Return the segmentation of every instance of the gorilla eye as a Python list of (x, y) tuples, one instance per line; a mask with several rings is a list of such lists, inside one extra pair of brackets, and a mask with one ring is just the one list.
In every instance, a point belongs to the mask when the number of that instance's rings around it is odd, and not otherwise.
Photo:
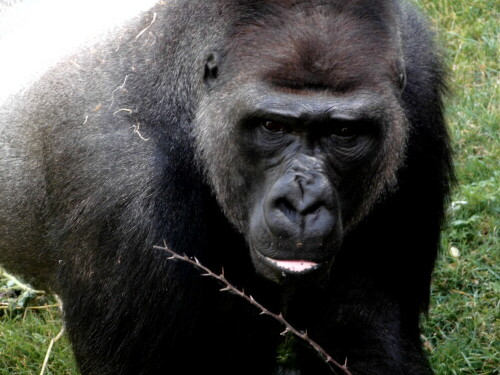
[(345, 138), (353, 138), (370, 132), (371, 126), (370, 128), (369, 122), (365, 121), (340, 121), (333, 124), (333, 126), (330, 131), (334, 135), (338, 137)]
[(262, 126), (266, 129), (272, 132), (280, 132), (285, 131), (287, 130), (287, 126), (283, 123), (277, 121), (269, 120), (265, 120), (262, 122)]
[(355, 126), (347, 124), (341, 124), (338, 126), (334, 127), (332, 133), (337, 136), (342, 137), (353, 137), (357, 135), (357, 131), (355, 127)]

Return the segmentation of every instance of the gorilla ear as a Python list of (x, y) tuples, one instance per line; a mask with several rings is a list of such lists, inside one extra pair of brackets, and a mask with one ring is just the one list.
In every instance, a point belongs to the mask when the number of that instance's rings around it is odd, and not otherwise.
[(204, 81), (207, 87), (212, 87), (215, 83), (216, 79), (218, 78), (220, 58), (220, 54), (213, 52), (207, 56), (205, 64), (204, 73)]

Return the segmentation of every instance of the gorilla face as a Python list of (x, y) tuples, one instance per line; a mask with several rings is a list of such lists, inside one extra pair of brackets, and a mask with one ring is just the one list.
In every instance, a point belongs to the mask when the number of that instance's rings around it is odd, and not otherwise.
[[(324, 275), (329, 269), (345, 235), (365, 216), (380, 196), (392, 186), (405, 149), (406, 123), (399, 104), (400, 86), (398, 80), (400, 62), (395, 59), (392, 64), (387, 64), (387, 59), (396, 55), (388, 43), (380, 43), (380, 50), (369, 58), (362, 42), (357, 46), (358, 54), (349, 54), (350, 59), (340, 55), (347, 42), (337, 35), (336, 40), (320, 43), (325, 37), (309, 30), (306, 37), (297, 37), (295, 30), (272, 30), (258, 26), (251, 32), (253, 43), (245, 44), (244, 32), (230, 54), (209, 53), (205, 67), (206, 96), (202, 97), (194, 126), (199, 158), (220, 205), (229, 219), (246, 238), (254, 265), (258, 273), (274, 281), (281, 282)], [(332, 53), (329, 45), (338, 45), (338, 52)], [(256, 50), (255, 38), (262, 41)], [(314, 51), (308, 49), (315, 44)]]

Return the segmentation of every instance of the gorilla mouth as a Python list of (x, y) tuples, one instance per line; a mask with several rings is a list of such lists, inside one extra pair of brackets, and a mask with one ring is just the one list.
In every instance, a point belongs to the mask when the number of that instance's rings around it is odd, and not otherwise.
[(288, 281), (309, 280), (311, 276), (314, 280), (321, 275), (323, 275), (329, 268), (330, 261), (322, 262), (316, 262), (311, 260), (299, 259), (280, 259), (272, 258), (261, 253), (260, 251), (253, 249), (251, 252), (252, 259), (258, 273), (266, 278), (274, 281), (280, 283)]
[(296, 273), (300, 273), (304, 272), (318, 268), (320, 264), (315, 262), (304, 260), (281, 260), (273, 259), (269, 257), (265, 257), (267, 261), (275, 265), (277, 268)]

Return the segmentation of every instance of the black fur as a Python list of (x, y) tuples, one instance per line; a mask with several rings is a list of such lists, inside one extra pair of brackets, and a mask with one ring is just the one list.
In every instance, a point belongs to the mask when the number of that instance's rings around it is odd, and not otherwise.
[[(442, 103), (445, 76), (437, 50), (424, 21), (410, 5), (393, 1), (187, 0), (162, 2), (108, 39), (78, 52), (76, 65), (66, 58), (22, 95), (13, 97), (0, 108), (0, 261), (4, 267), (58, 294), (63, 300), (66, 326), (82, 375), (137, 374), (329, 374), (332, 370), (307, 346), (297, 341), (289, 347), (295, 359), (282, 364), (276, 360), (283, 327), (233, 295), (219, 292), (220, 286), (189, 265), (168, 259), (167, 252), (153, 248), (166, 242), (170, 249), (193, 256), (218, 273), (223, 268), (228, 279), (273, 311), (282, 312), (297, 328), (304, 330), (340, 363), (346, 361), (352, 374), (432, 374), (421, 348), (418, 315), (427, 308), (431, 275), (439, 243), (439, 232), (453, 171)], [(256, 274), (247, 244), (251, 205), (259, 203), (251, 193), (272, 178), (260, 166), (259, 152), (240, 139), (236, 125), (222, 122), (230, 118), (240, 119), (239, 104), (251, 100), (253, 91), (244, 92), (247, 83), (279, 88), (288, 95), (319, 95), (330, 98), (362, 90), (381, 93), (386, 107), (381, 115), (380, 144), (364, 162), (336, 165), (324, 172), (334, 187), (343, 222), (323, 252), (336, 255), (327, 276), (314, 281), (273, 282)], [(332, 149), (326, 158), (344, 160)], [(157, 16), (146, 33), (139, 33), (152, 22), (153, 12)]]

